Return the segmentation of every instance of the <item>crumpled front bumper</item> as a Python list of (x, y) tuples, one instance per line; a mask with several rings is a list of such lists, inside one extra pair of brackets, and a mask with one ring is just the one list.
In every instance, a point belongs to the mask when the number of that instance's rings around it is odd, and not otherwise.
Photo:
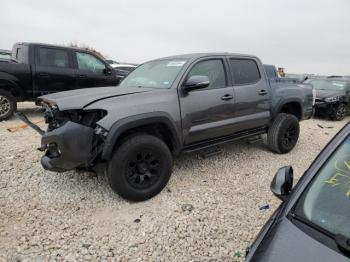
[(316, 102), (315, 107), (315, 113), (318, 115), (326, 115), (331, 114), (332, 111), (334, 107), (338, 102), (326, 103), (328, 102)]
[(92, 144), (94, 132), (92, 128), (69, 121), (58, 128), (44, 133), (41, 140), (41, 148), (45, 149), (45, 155), (41, 158), (41, 163), (44, 169), (57, 172), (62, 172), (86, 165), (92, 157)]

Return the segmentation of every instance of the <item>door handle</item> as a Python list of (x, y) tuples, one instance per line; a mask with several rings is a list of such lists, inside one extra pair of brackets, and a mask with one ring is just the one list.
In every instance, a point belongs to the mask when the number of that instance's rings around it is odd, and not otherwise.
[(261, 91), (257, 94), (264, 96), (262, 95), (265, 95), (269, 93), (265, 90), (260, 90)]
[(80, 74), (78, 75), (77, 76), (77, 77), (82, 78), (86, 78), (87, 76), (88, 75)]
[(225, 94), (225, 95), (221, 97), (221, 100), (225, 100), (225, 101), (233, 99), (233, 96), (229, 94)]
[(38, 76), (43, 77), (49, 77), (49, 74), (47, 73), (39, 73)]

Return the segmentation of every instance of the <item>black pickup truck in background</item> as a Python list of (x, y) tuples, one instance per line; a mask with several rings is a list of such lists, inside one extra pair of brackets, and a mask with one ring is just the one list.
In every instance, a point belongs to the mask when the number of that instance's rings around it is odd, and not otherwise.
[(120, 79), (117, 72), (106, 62), (101, 58), (92, 52), (78, 48), (67, 47), (33, 43), (17, 43), (13, 46), (11, 59), (0, 61), (0, 121), (6, 119), (10, 118), (17, 108), (17, 102), (26, 101), (34, 101), (39, 96), (46, 94), (82, 88), (109, 86), (115, 86), (119, 84)]

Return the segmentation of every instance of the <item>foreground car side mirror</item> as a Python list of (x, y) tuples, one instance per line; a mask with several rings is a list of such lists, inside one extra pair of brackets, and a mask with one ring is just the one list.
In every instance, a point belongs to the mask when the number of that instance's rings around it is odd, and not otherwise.
[(270, 188), (274, 195), (283, 201), (287, 198), (292, 189), (293, 185), (293, 170), (292, 166), (284, 166), (278, 170), (273, 179)]
[(210, 81), (208, 77), (209, 76), (195, 75), (187, 79), (187, 80), (184, 85), (184, 90), (188, 92), (193, 90), (202, 89), (207, 87), (210, 85)]

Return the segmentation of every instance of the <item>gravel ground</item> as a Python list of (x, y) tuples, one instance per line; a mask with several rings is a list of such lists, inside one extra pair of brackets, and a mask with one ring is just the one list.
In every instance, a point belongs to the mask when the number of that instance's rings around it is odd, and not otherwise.
[[(338, 130), (348, 122), (349, 118), (341, 122), (334, 122), (317, 119), (302, 122), (299, 142), (291, 154), (279, 155), (269, 152), (264, 143), (260, 142), (249, 144), (243, 141), (224, 146), (222, 154), (200, 160), (195, 154), (185, 155), (176, 160), (172, 177), (167, 187), (160, 195), (146, 202), (136, 203), (127, 202), (111, 191), (105, 177), (87, 173), (66, 172), (62, 174), (44, 171), (39, 162), (41, 153), (35, 149), (39, 144), (39, 135), (29, 128), (12, 133), (8, 132), (6, 128), (20, 124), (20, 120), (14, 118), (0, 123), (0, 261), (33, 260), (37, 261), (58, 260), (79, 261), (83, 260), (152, 261), (242, 261), (245, 249), (253, 240), (261, 227), (280, 203), (269, 191), (270, 182), (277, 169), (284, 165), (293, 165), (296, 177), (299, 178), (319, 152)], [(18, 107), (34, 121), (41, 121), (42, 117), (31, 103), (23, 103)], [(269, 204), (271, 208), (260, 212), (259, 206)]]

